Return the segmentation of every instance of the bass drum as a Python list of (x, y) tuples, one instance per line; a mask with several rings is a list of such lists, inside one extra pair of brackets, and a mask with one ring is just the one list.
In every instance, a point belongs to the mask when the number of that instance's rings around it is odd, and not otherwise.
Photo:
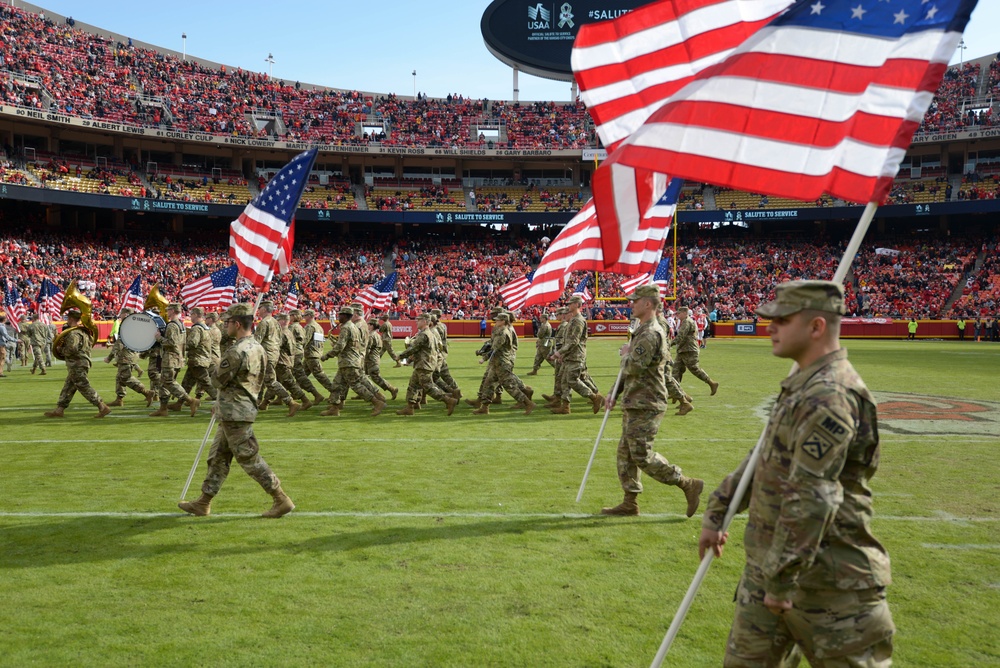
[(118, 337), (124, 347), (135, 352), (144, 352), (149, 350), (157, 343), (156, 336), (157, 330), (162, 335), (166, 327), (166, 321), (157, 314), (145, 312), (131, 314), (122, 320), (118, 332)]

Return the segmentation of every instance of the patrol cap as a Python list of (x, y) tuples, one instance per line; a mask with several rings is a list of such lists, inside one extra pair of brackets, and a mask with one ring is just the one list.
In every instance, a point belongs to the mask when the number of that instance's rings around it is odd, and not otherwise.
[(286, 313), (280, 313), (276, 315), (275, 314), (275, 319), (279, 321), (286, 321), (289, 319), (289, 315)]
[(368, 325), (372, 327), (377, 327), (378, 325), (378, 320), (375, 318), (369, 318), (367, 322)]
[(216, 312), (210, 311), (205, 314), (205, 319), (210, 319), (216, 322), (219, 318), (219, 314)]
[(343, 306), (338, 310), (338, 315), (346, 315), (351, 316), (355, 315), (355, 310), (350, 306)]
[(659, 286), (652, 284), (646, 284), (636, 287), (634, 291), (628, 298), (631, 302), (642, 298), (650, 298), (658, 301), (660, 298)]
[(443, 315), (443, 311), (440, 309), (434, 308), (436, 309), (431, 309), (430, 313), (435, 316), (439, 317)]
[(495, 315), (498, 313), (503, 311), (503, 307), (495, 306), (497, 307), (492, 307), (490, 310), (491, 315)]
[(813, 310), (843, 315), (845, 311), (843, 286), (832, 281), (810, 280), (788, 281), (776, 287), (776, 299), (761, 305), (755, 310), (757, 314), (767, 318), (786, 317), (804, 310)]
[(254, 312), (253, 305), (246, 303), (238, 303), (230, 306), (225, 315), (228, 317), (238, 317), (253, 316)]
[(189, 315), (194, 316), (204, 316), (204, 308), (196, 306), (190, 309)]
[(383, 321), (387, 321), (389, 318), (388, 314), (382, 314), (378, 316), (378, 319)]
[(29, 314), (29, 319), (33, 321), (37, 320), (40, 316), (36, 313), (33, 312)]
[(494, 316), (494, 320), (502, 320), (508, 323), (512, 322), (511, 321), (511, 314), (505, 311), (501, 311)]
[(183, 311), (183, 304), (174, 302), (176, 303), (169, 303), (166, 308), (170, 310), (173, 310), (179, 313)]
[(677, 314), (683, 313), (687, 313), (689, 312), (689, 308), (685, 306), (682, 306), (677, 309)]
[(353, 315), (363, 316), (363, 306), (353, 305), (351, 307), (351, 311)]
[[(79, 308), (72, 307), (65, 311), (65, 315), (68, 317), (71, 317), (79, 319), (82, 318), (82, 313)], [(3, 316), (6, 318), (6, 315)]]
[(303, 318), (304, 317), (315, 317), (316, 313), (313, 309), (305, 309), (302, 313)]
[(303, 316), (301, 311), (297, 309), (292, 309), (294, 310), (289, 311), (288, 315), (292, 318), (299, 319)]
[(582, 296), (578, 295), (572, 295), (568, 301), (569, 304), (573, 304), (575, 303), (580, 304), (582, 305), (584, 300), (583, 300)]
[(265, 300), (260, 302), (259, 309), (265, 309), (270, 312), (274, 312), (274, 303), (270, 300)]
[(425, 312), (420, 314), (419, 314), (416, 319), (419, 320), (426, 320), (430, 321), (432, 319), (430, 313)]
[(555, 313), (557, 316), (566, 315), (569, 311), (568, 307), (562, 306), (557, 308)]

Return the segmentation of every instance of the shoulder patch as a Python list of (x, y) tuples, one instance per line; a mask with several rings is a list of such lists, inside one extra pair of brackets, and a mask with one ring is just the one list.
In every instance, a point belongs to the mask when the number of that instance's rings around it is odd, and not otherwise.
[(817, 428), (806, 438), (802, 445), (803, 451), (812, 457), (817, 460), (822, 460), (825, 456), (833, 447), (834, 443), (830, 441), (830, 436), (824, 432), (821, 428)]
[(646, 352), (644, 347), (640, 344), (635, 349), (636, 354), (640, 356), (644, 356)]
[(230, 362), (228, 358), (224, 358), (221, 362), (220, 364), (220, 368), (227, 368), (230, 366)]
[(821, 422), (817, 425), (817, 429), (824, 431), (836, 440), (838, 440), (846, 434), (849, 430), (840, 421), (830, 415), (826, 415)]

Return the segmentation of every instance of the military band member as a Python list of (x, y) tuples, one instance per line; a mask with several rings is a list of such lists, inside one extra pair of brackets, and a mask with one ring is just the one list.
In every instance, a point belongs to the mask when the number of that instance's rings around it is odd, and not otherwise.
[(228, 310), (227, 331), (233, 342), (227, 349), (212, 380), (218, 391), (217, 415), (220, 421), (207, 461), (208, 472), (201, 488), (201, 495), (196, 501), (178, 503), (179, 509), (196, 516), (208, 516), (211, 504), (227, 477), (234, 457), (248, 475), (257, 482), (273, 499), (272, 507), (261, 515), (266, 518), (278, 518), (292, 511), (296, 507), (282, 489), (280, 481), (259, 453), (259, 444), (254, 434), (253, 425), (257, 415), (256, 401), (263, 387), (263, 379), (267, 364), (266, 353), (252, 335), (253, 321), (253, 307), (249, 304), (235, 304)]
[(39, 321), (38, 313), (32, 313), (30, 317), (30, 324), (26, 327), (28, 340), (32, 349), (33, 363), (30, 371), (33, 375), (37, 368), (42, 376), (46, 374), (44, 362), (44, 350), (47, 345), (48, 337), (48, 327)]
[(392, 348), (393, 336), (391, 322), (387, 314), (381, 314), (379, 318), (378, 332), (382, 345), (383, 354), (388, 354), (391, 359), (395, 362), (395, 367), (397, 368), (402, 366), (398, 355), (396, 355)]
[(553, 414), (570, 414), (571, 391), (575, 391), (591, 401), (593, 413), (597, 413), (604, 406), (604, 396), (588, 387), (581, 379), (586, 361), (586, 344), (588, 333), (586, 321), (580, 312), (584, 300), (578, 294), (569, 299), (566, 325), (567, 330), (559, 347), (553, 355), (562, 363), (562, 375), (560, 393), (560, 406), (550, 409)]
[(60, 354), (65, 361), (67, 370), (67, 377), (61, 392), (55, 409), (44, 413), (46, 417), (64, 417), (64, 412), (78, 390), (88, 401), (100, 410), (95, 418), (103, 418), (111, 412), (111, 408), (105, 404), (89, 382), (88, 376), (91, 365), (91, 354), (94, 341), (87, 329), (81, 325), (82, 312), (76, 308), (72, 308), (65, 312), (66, 322), (60, 344)]
[(260, 303), (258, 310), (259, 321), (254, 332), (254, 336), (264, 349), (267, 356), (267, 366), (265, 370), (264, 389), (259, 406), (259, 410), (265, 410), (270, 402), (268, 396), (276, 397), (289, 408), (288, 416), (293, 416), (302, 406), (295, 401), (290, 393), (278, 380), (276, 374), (276, 365), (280, 350), (280, 329), (277, 322), (273, 316), (274, 308), (273, 302), (266, 300)]
[(494, 317), (494, 335), (491, 340), (493, 345), (488, 363), (487, 375), (494, 379), (486, 383), (487, 389), (477, 397), (477, 407), (473, 414), (489, 414), (489, 406), (493, 397), (491, 385), (498, 382), (517, 402), (512, 408), (524, 408), (524, 415), (530, 415), (536, 406), (531, 399), (534, 390), (523, 385), (514, 373), (513, 368), (516, 357), (511, 314), (502, 311)]
[(303, 317), (302, 312), (296, 309), (289, 312), (289, 324), (288, 328), (291, 333), (294, 346), (292, 374), (297, 384), (305, 393), (314, 395), (313, 405), (323, 402), (324, 398), (318, 391), (309, 377), (309, 373), (305, 365), (305, 347), (307, 342), (305, 329), (301, 323)]
[(380, 359), (382, 355), (382, 346), (381, 339), (378, 332), (378, 322), (374, 317), (368, 320), (368, 324), (369, 339), (365, 357), (365, 372), (368, 378), (377, 386), (390, 393), (393, 400), (397, 398), (399, 389), (392, 385), (381, 376), (380, 369)]
[(717, 392), (719, 384), (713, 381), (699, 365), (699, 345), (697, 337), (697, 327), (693, 319), (689, 318), (689, 308), (681, 307), (677, 310), (678, 320), (677, 334), (671, 345), (677, 345), (677, 359), (673, 363), (673, 376), (679, 384), (682, 380), (685, 370), (690, 370), (693, 375), (709, 385), (713, 397)]
[(409, 346), (399, 355), (400, 359), (409, 360), (414, 367), (407, 390), (407, 407), (397, 411), (397, 415), (413, 415), (421, 392), (445, 404), (447, 415), (451, 415), (459, 399), (445, 392), (433, 382), (433, 374), (437, 364), (437, 352), (438, 346), (437, 335), (431, 327), (431, 314), (422, 312), (417, 318), (418, 333), (410, 342)]
[(660, 308), (659, 286), (649, 284), (640, 286), (628, 297), (632, 302), (633, 315), (640, 323), (628, 344), (623, 347), (623, 371), (617, 392), (612, 390), (605, 403), (609, 411), (621, 399), (623, 418), (622, 435), (617, 448), (617, 472), (624, 494), (623, 502), (617, 506), (602, 509), (602, 515), (639, 515), (637, 496), (644, 490), (640, 480), (642, 471), (661, 483), (679, 487), (687, 500), (686, 516), (691, 517), (696, 512), (704, 484), (702, 480), (683, 476), (682, 471), (653, 449), (653, 443), (666, 408), (668, 396), (665, 381), (664, 369), (668, 346), (667, 335), (654, 316)]
[(307, 309), (302, 313), (306, 323), (303, 328), (304, 365), (308, 373), (314, 377), (328, 392), (332, 392), (334, 388), (333, 382), (325, 372), (322, 365), (323, 350), (326, 338), (322, 328), (315, 318), (315, 310)]
[[(744, 539), (746, 563), (736, 596), (736, 610), (725, 653), (725, 666), (764, 666), (797, 665), (800, 650), (812, 666), (890, 666), (894, 626), (884, 590), (891, 582), (890, 558), (872, 532), (873, 496), (870, 482), (879, 467), (880, 450), (875, 399), (840, 347), (839, 332), (845, 310), (843, 286), (829, 281), (790, 281), (776, 287), (776, 299), (760, 306), (756, 313), (771, 320), (768, 328), (774, 356), (796, 361), (799, 370), (783, 380), (762, 440), (762, 452), (740, 509), (749, 509)], [(722, 533), (724, 517), (749, 462), (749, 456), (725, 479), (710, 497), (703, 517), (699, 551), (702, 556), (710, 549), (720, 557), (729, 534)]]
[[(120, 339), (116, 337), (108, 354), (104, 361), (116, 365), (116, 377), (115, 388), (116, 400), (107, 405), (111, 407), (120, 407), (124, 405), (124, 399), (126, 395), (126, 389), (131, 389), (135, 392), (141, 394), (146, 400), (146, 406), (149, 407), (156, 396), (156, 392), (152, 389), (147, 389), (133, 374), (133, 370), (138, 368), (138, 354), (124, 346)], [(123, 319), (135, 312), (130, 309), (123, 309), (121, 315)]]
[(549, 313), (543, 312), (535, 342), (536, 351), (532, 370), (526, 375), (537, 375), (542, 363), (547, 361), (552, 367), (556, 366), (550, 358), (552, 350), (553, 338), (553, 330), (549, 320)]
[(360, 396), (372, 404), (372, 416), (379, 415), (386, 405), (385, 397), (379, 392), (372, 392), (370, 383), (366, 383), (363, 372), (364, 358), (363, 338), (356, 325), (352, 321), (356, 311), (348, 306), (340, 309), (338, 313), (338, 321), (340, 325), (340, 332), (330, 351), (323, 355), (322, 361), (336, 356), (338, 360), (338, 370), (333, 380), (330, 397), (328, 400), (329, 408), (320, 414), (326, 416), (339, 416), (348, 389), (353, 389)]
[(189, 395), (177, 380), (177, 375), (184, 362), (186, 335), (185, 327), (181, 319), (183, 308), (180, 303), (170, 303), (166, 308), (168, 319), (163, 335), (157, 330), (155, 337), (159, 344), (161, 360), (160, 359), (159, 381), (156, 387), (159, 397), (160, 405), (158, 410), (150, 414), (151, 417), (163, 417), (168, 415), (168, 403), (171, 396), (189, 406), (191, 417), (195, 416), (200, 403), (198, 399)]
[[(185, 392), (189, 392), (197, 386), (199, 393), (204, 392), (214, 401), (218, 394), (212, 385), (209, 371), (212, 365), (212, 352), (213, 342), (211, 333), (212, 329), (204, 320), (204, 310), (200, 307), (193, 307), (189, 313), (191, 327), (187, 330), (185, 340), (185, 349), (187, 360), (187, 367), (181, 385)], [(170, 410), (179, 410), (182, 405), (178, 402), (169, 406)]]

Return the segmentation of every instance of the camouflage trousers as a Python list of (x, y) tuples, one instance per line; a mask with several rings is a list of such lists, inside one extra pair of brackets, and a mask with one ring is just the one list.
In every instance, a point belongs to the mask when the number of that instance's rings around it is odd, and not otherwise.
[(259, 453), (259, 444), (253, 433), (253, 423), (222, 421), (219, 425), (207, 459), (208, 472), (201, 489), (204, 494), (214, 497), (220, 490), (229, 473), (231, 462), (235, 458), (245, 472), (269, 493), (280, 487), (280, 481)]
[(64, 409), (68, 407), (73, 397), (78, 391), (92, 404), (97, 407), (101, 406), (102, 400), (90, 383), (88, 378), (89, 366), (83, 365), (67, 365), (67, 377), (56, 404)]
[(599, 393), (599, 390), (595, 382), (589, 373), (586, 363), (584, 363), (583, 368), (580, 379), (583, 384), (594, 393)]
[(571, 392), (574, 391), (583, 396), (588, 398), (595, 393), (581, 378), (585, 371), (585, 365), (584, 361), (566, 360), (561, 365), (561, 376), (559, 383), (558, 396), (563, 400), (568, 402), (571, 397)]
[(156, 386), (158, 394), (159, 400), (162, 403), (168, 402), (171, 396), (179, 400), (186, 402), (190, 400), (190, 396), (176, 379), (179, 369), (168, 367), (164, 367), (160, 370), (158, 382)]
[(119, 363), (116, 373), (115, 392), (117, 398), (124, 398), (126, 395), (126, 389), (131, 389), (140, 394), (145, 395), (147, 391), (146, 387), (133, 374), (133, 369), (131, 365), (127, 363)]
[(302, 355), (297, 355), (294, 359), (294, 363), (292, 369), (292, 373), (296, 383), (306, 393), (316, 395), (318, 393), (313, 383), (309, 378), (309, 373), (306, 368), (304, 363), (304, 359)]
[(147, 365), (147, 376), (152, 390), (158, 394), (158, 390), (161, 374), (158, 360), (154, 359), (150, 359)]
[[(285, 388), (294, 399), (301, 402), (307, 399), (307, 396), (296, 380), (293, 373), (293, 367), (278, 364), (276, 368), (276, 376), (278, 383)], [(265, 393), (265, 397), (270, 401), (276, 396), (270, 390)]]
[(493, 399), (497, 386), (501, 386), (518, 402), (525, 402), (529, 400), (523, 390), (524, 384), (514, 372), (512, 364), (506, 363), (491, 363), (487, 371), (478, 396), (479, 400), (485, 403)]
[(365, 373), (368, 379), (375, 385), (385, 391), (389, 391), (392, 386), (381, 376), (379, 364), (375, 364), (365, 368)]
[(533, 363), (533, 371), (537, 372), (541, 367), (543, 362), (548, 362), (552, 367), (556, 367), (556, 365), (548, 356), (552, 348), (549, 347), (536, 346), (536, 352)]
[(442, 360), (441, 364), (438, 370), (433, 373), (434, 382), (446, 392), (450, 392), (459, 388), (451, 373), (446, 360)]
[(442, 402), (448, 396), (433, 380), (433, 372), (430, 370), (422, 370), (414, 369), (411, 376), (407, 389), (407, 394), (406, 399), (408, 403), (416, 403), (420, 401), (420, 397), (424, 394)]
[(266, 365), (261, 394), (261, 398), (272, 396), (276, 396), (283, 403), (287, 405), (291, 403), (292, 397), (288, 390), (279, 382), (277, 378), (275, 365), (269, 359)]
[(332, 391), (334, 387), (333, 382), (326, 373), (322, 366), (322, 361), (318, 358), (304, 358), (304, 366), (307, 373), (312, 375), (327, 391)]
[(671, 399), (676, 399), (679, 401), (684, 398), (685, 394), (678, 380), (673, 375), (673, 362), (668, 360), (664, 372), (664, 378), (668, 393), (668, 397)]
[(374, 400), (377, 391), (371, 383), (366, 378), (360, 368), (339, 368), (332, 382), (331, 393), (329, 400), (330, 405), (342, 403), (349, 389), (353, 390), (364, 399), (370, 402)]
[(700, 368), (699, 363), (699, 354), (696, 352), (678, 352), (676, 360), (672, 363), (673, 369), (672, 375), (675, 380), (680, 383), (684, 374), (685, 370), (690, 370), (693, 375), (706, 383), (710, 383), (711, 379), (705, 371)]
[(188, 393), (197, 386), (197, 390), (204, 391), (214, 401), (217, 396), (217, 389), (212, 385), (208, 367), (188, 365), (181, 383), (183, 390)]
[(793, 609), (777, 616), (763, 606), (764, 588), (750, 579), (746, 571), (737, 589), (735, 618), (727, 643), (724, 665), (728, 668), (745, 668), (761, 666), (790, 667), (797, 666), (803, 653), (812, 667), (835, 668), (883, 668), (891, 665), (892, 639), (895, 629), (883, 588), (860, 590), (797, 590), (793, 596)]
[(45, 359), (45, 365), (51, 368), (53, 359), (52, 356), (51, 343), (46, 343), (43, 347), (43, 351)]
[(388, 354), (391, 359), (395, 362), (399, 362), (399, 357), (392, 348), (392, 339), (390, 338), (385, 339), (381, 339), (382, 343), (382, 351), (380, 357), (383, 355)]
[(32, 370), (37, 369), (44, 369), (44, 361), (43, 346), (40, 344), (32, 344), (31, 347), (32, 348), (33, 360)]
[(670, 485), (676, 485), (681, 479), (682, 471), (653, 449), (654, 442), (664, 411), (623, 408), (623, 418), (622, 435), (617, 448), (616, 459), (618, 476), (623, 490), (628, 493), (641, 493), (643, 489), (640, 479), (642, 471), (659, 482)]

